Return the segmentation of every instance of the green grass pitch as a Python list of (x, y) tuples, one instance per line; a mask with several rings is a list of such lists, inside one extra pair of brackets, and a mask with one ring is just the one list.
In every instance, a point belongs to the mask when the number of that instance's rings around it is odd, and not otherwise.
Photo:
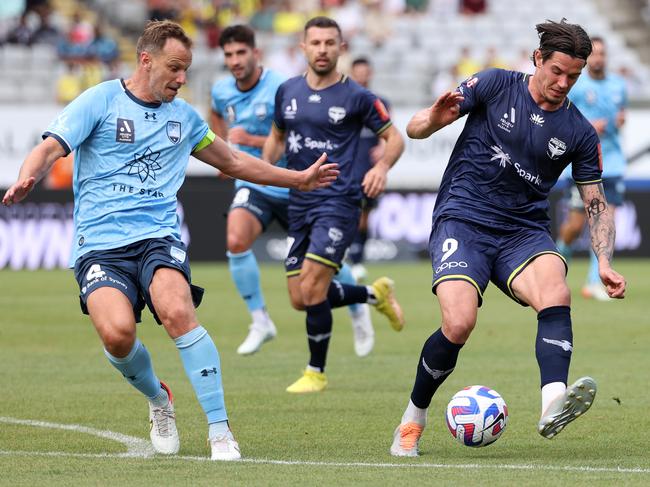
[[(199, 461), (208, 455), (206, 424), (173, 344), (147, 311), (138, 333), (152, 354), (156, 371), (174, 390), (181, 449), (178, 457), (120, 458), (127, 448), (121, 443), (77, 431), (44, 428), (12, 422), (17, 419), (83, 426), (148, 439), (147, 403), (108, 365), (89, 319), (79, 313), (76, 284), (70, 271), (32, 272), (0, 271), (0, 418), (0, 470), (0, 485), (457, 485), (650, 485), (650, 457), (647, 438), (650, 427), (650, 331), (647, 304), (650, 293), (650, 260), (618, 260), (615, 267), (627, 277), (629, 290), (625, 301), (604, 303), (582, 300), (578, 291), (586, 270), (586, 260), (573, 263), (569, 278), (573, 292), (574, 351), (570, 379), (591, 374), (600, 384), (593, 408), (553, 440), (545, 440), (536, 433), (540, 404), (537, 366), (534, 354), (536, 319), (534, 312), (517, 305), (490, 286), (474, 333), (461, 354), (457, 368), (434, 398), (418, 459), (396, 459), (388, 453), (393, 431), (409, 398), (421, 344), (440, 324), (437, 304), (429, 289), (431, 274), (429, 263), (368, 266), (372, 278), (387, 274), (396, 280), (398, 297), (406, 311), (407, 327), (400, 333), (393, 332), (382, 317), (372, 312), (377, 334), (375, 350), (364, 360), (354, 356), (350, 323), (346, 311), (337, 309), (327, 370), (330, 386), (324, 393), (296, 397), (283, 390), (298, 377), (308, 358), (303, 315), (289, 308), (282, 267), (273, 264), (262, 268), (263, 285), (269, 309), (280, 333), (255, 356), (241, 357), (234, 352), (247, 333), (248, 313), (236, 293), (225, 265), (193, 265), (194, 281), (208, 290), (198, 315), (217, 343), (221, 356), (226, 400), (233, 430), (248, 461), (230, 464)], [(483, 383), (503, 395), (511, 415), (502, 439), (485, 449), (460, 447), (446, 429), (443, 412), (450, 397), (464, 386)]]

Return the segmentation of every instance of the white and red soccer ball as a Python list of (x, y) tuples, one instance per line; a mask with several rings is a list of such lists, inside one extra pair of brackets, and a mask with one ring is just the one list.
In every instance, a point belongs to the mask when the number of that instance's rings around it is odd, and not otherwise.
[(508, 410), (504, 400), (497, 392), (487, 387), (479, 385), (475, 385), (464, 388), (453, 396), (447, 407), (446, 418), (448, 428), (454, 438), (463, 445), (473, 447), (482, 447), (494, 443), (502, 434), (507, 424), (508, 418)]

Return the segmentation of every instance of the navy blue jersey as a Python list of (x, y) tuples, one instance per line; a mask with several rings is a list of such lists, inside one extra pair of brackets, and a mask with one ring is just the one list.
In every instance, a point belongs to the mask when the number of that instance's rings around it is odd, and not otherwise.
[(597, 183), (601, 180), (602, 164), (598, 137), (593, 127), (568, 99), (557, 111), (542, 110), (533, 99), (528, 89), (529, 75), (498, 69), (489, 69), (475, 75), (462, 83), (458, 89), (465, 97), (460, 107), (462, 115), (469, 114), (466, 124), (454, 148), (443, 177), (434, 212), (434, 223), (442, 215), (486, 225), (507, 228), (523, 226), (550, 229), (548, 194), (567, 165), (572, 164), (572, 175), (577, 184)]
[(310, 166), (325, 151), (328, 155), (328, 162), (339, 163), (340, 176), (331, 186), (310, 192), (291, 190), (289, 203), (293, 206), (311, 206), (333, 197), (339, 197), (359, 201), (362, 197), (361, 184), (362, 177), (354, 168), (358, 157), (360, 133), (365, 126), (378, 135), (391, 125), (389, 114), (379, 99), (373, 94), (345, 76), (338, 83), (321, 90), (314, 90), (309, 87), (304, 76), (290, 79), (281, 85), (276, 93), (274, 125), (286, 135), (286, 147), (287, 167), (296, 170), (302, 170)]

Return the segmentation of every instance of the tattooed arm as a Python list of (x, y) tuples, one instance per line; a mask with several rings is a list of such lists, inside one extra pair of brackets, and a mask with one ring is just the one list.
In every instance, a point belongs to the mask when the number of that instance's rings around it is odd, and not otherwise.
[(609, 207), (605, 198), (602, 183), (596, 184), (581, 184), (577, 185), (585, 207), (590, 230), (592, 248), (598, 259), (600, 277), (610, 297), (615, 298), (624, 298), (626, 282), (622, 276), (612, 269), (610, 265), (614, 250), (615, 232), (613, 213)]

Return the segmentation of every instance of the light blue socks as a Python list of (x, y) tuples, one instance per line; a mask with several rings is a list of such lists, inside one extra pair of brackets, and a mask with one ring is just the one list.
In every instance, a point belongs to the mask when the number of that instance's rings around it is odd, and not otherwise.
[(235, 253), (227, 252), (229, 263), (229, 267), (232, 278), (239, 293), (242, 298), (251, 312), (265, 308), (265, 303), (261, 288), (259, 267), (253, 251), (251, 249), (241, 253)]
[(207, 417), (209, 424), (228, 421), (224, 401), (219, 354), (215, 345), (208, 333), (201, 325), (192, 330), (174, 340), (177, 347), (187, 375), (193, 387), (198, 400)]
[[(163, 405), (167, 403), (168, 398), (166, 392), (161, 388), (160, 381), (154, 372), (150, 356), (145, 346), (136, 338), (135, 342), (132, 349), (126, 357), (122, 358), (118, 358), (111, 355), (108, 351), (104, 350), (106, 356), (110, 362), (126, 379), (131, 385), (141, 392), (151, 401), (155, 403), (162, 403), (157, 405)], [(161, 397), (161, 393), (165, 394)]]

